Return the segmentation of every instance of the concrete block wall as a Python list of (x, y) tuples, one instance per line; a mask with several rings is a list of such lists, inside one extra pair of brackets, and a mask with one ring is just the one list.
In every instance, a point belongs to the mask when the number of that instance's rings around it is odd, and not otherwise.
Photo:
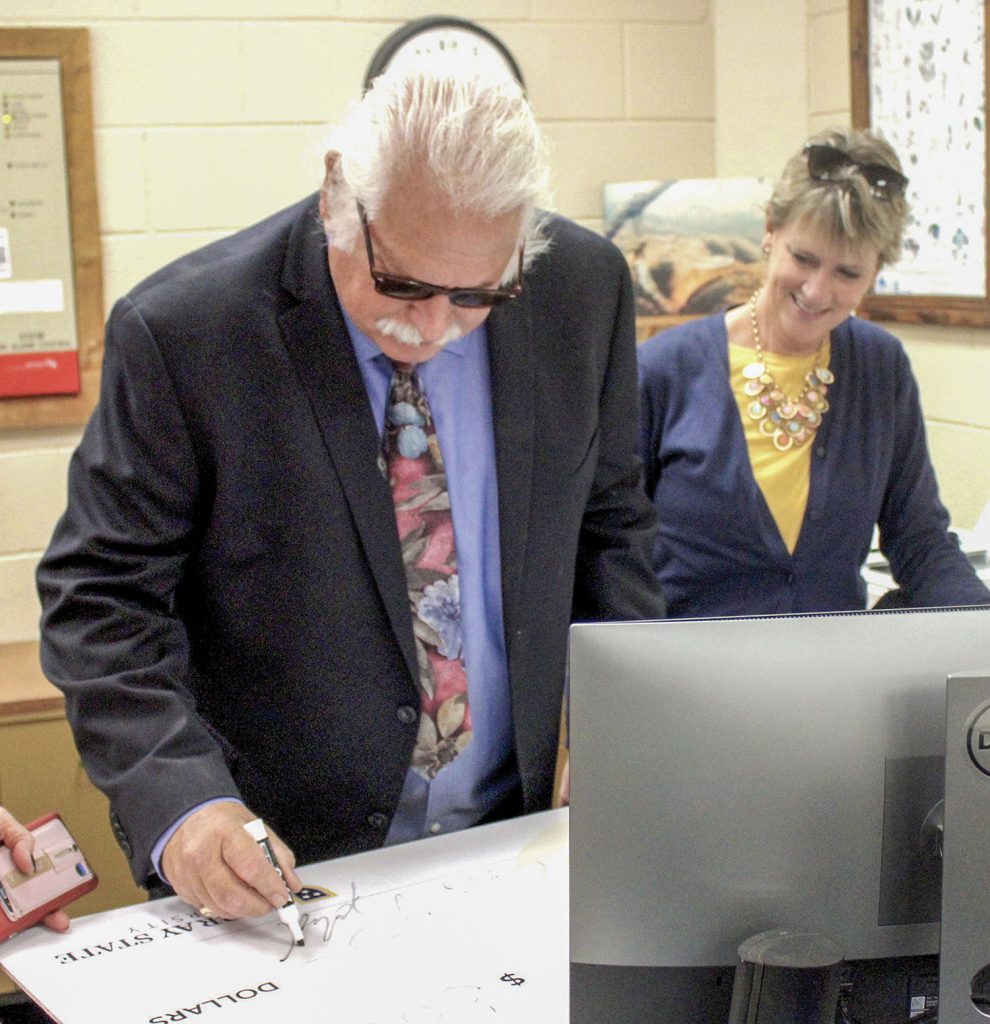
[[(442, 10), (424, 0), (161, 0), (3, 0), (1, 27), (85, 26), (90, 30), (97, 166), (106, 305), (166, 261), (251, 222), (315, 189), (320, 179), (324, 131), (356, 94), (369, 59), (380, 42), (403, 22)], [(505, 41), (520, 64), (534, 105), (553, 147), (555, 209), (595, 228), (600, 227), (601, 189), (604, 181), (776, 172), (799, 135), (849, 119), (848, 11), (845, 0), (451, 0), (441, 12), (478, 21)], [(919, 377), (941, 489), (957, 526), (971, 527), (990, 496), (990, 331), (899, 327)], [(36, 638), (38, 610), (32, 573), (64, 503), (65, 469), (79, 431), (0, 431), (0, 643)], [(741, 18), (760, 19), (766, 46), (753, 67), (735, 32)], [(777, 74), (756, 74), (772, 55), (789, 64), (785, 87)], [(720, 39), (715, 23), (729, 27)]]
[[(713, 174), (713, 57), (710, 0), (452, 0), (445, 4), (414, 0), (67, 0), (3, 0), (0, 27), (88, 27), (90, 34), (96, 153), (106, 308), (141, 278), (182, 253), (236, 230), (314, 190), (321, 180), (325, 130), (357, 95), (369, 60), (385, 36), (409, 19), (440, 13), (476, 20), (505, 42), (521, 67), (532, 101), (552, 145), (554, 172), (552, 206), (595, 229), (600, 226), (602, 185), (606, 181)], [(38, 610), (32, 574), (65, 502), (65, 470), (79, 431), (0, 431), (0, 643), (36, 638)]]
[(850, 61), (848, 13), (846, 0), (807, 0), (807, 93), (809, 117), (809, 134), (836, 125), (848, 125), (850, 121)]

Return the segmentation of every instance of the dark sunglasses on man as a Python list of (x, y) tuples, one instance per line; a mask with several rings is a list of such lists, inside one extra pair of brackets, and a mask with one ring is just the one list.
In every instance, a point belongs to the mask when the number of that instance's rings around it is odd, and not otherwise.
[(892, 167), (879, 163), (864, 163), (856, 160), (844, 151), (827, 144), (807, 144), (804, 151), (806, 155), (809, 175), (813, 179), (819, 181), (833, 181), (838, 179), (838, 172), (849, 167), (854, 167), (870, 185), (871, 194), (876, 198), (885, 201), (891, 201), (903, 195), (909, 179)]
[(363, 231), (371, 275), (376, 292), (387, 297), (407, 301), (422, 301), (438, 295), (446, 295), (454, 306), (466, 308), (481, 308), (497, 306), (520, 295), (522, 291), (522, 278), (524, 258), (524, 247), (520, 245), (516, 281), (508, 288), (478, 288), (448, 287), (431, 284), (414, 279), (389, 274), (376, 269), (368, 221), (363, 205), (358, 200), (357, 207)]

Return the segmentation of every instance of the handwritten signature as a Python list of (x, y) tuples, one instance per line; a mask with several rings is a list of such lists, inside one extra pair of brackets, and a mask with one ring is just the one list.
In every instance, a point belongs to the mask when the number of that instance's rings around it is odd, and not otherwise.
[[(346, 920), (354, 914), (362, 914), (358, 907), (359, 898), (357, 894), (355, 885), (351, 883), (351, 897), (344, 903), (335, 908), (335, 912), (332, 917), (328, 914), (321, 914), (305, 913), (300, 916), (300, 926), (304, 932), (311, 927), (317, 931), (316, 942), (321, 941), (325, 944), (330, 942), (337, 926), (341, 922)], [(280, 922), (285, 929), (289, 940), (284, 954), (280, 958), (280, 962), (285, 963), (292, 954), (293, 950), (298, 948), (287, 926)], [(322, 940), (319, 930), (322, 926)]]

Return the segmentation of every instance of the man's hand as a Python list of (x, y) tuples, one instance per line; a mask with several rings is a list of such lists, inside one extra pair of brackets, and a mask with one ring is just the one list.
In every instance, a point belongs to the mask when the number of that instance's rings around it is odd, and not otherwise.
[[(18, 822), (8, 811), (0, 806), (0, 842), (9, 848), (15, 865), (26, 875), (32, 875), (35, 870), (33, 855), (34, 839), (25, 827)], [(54, 931), (66, 932), (70, 925), (70, 919), (66, 911), (59, 909), (49, 914), (43, 919), (43, 923)]]
[(552, 801), (552, 808), (558, 808), (569, 805), (570, 774), (569, 761), (569, 751), (564, 751), (562, 763), (559, 772), (559, 778), (556, 792)]
[(290, 897), (285, 885), (296, 892), (303, 886), (294, 871), (295, 857), (273, 832), (268, 833), (274, 851), (285, 877), (284, 882), (270, 864), (257, 843), (243, 827), (258, 816), (239, 802), (223, 802), (208, 804), (186, 819), (166, 844), (162, 856), (161, 867), (169, 883), (179, 896), (195, 908), (226, 919), (261, 916), (285, 904)]

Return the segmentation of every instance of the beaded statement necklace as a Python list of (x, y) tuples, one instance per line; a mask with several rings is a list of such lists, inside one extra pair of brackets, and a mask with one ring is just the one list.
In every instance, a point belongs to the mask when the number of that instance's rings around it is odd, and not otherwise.
[[(802, 444), (814, 436), (829, 405), (826, 399), (828, 386), (834, 382), (834, 376), (828, 368), (818, 365), (805, 375), (805, 385), (797, 398), (789, 398), (778, 387), (764, 360), (758, 326), (756, 308), (759, 291), (754, 291), (750, 298), (750, 324), (756, 359), (743, 367), (744, 384), (743, 391), (752, 400), (747, 406), (748, 417), (759, 422), (759, 431), (771, 439), (777, 450), (784, 451)], [(818, 351), (819, 362), (825, 339)]]

